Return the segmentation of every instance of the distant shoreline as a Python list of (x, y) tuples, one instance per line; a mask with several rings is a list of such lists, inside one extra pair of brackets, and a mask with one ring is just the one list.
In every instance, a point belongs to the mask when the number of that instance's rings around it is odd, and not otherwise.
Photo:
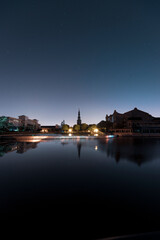
[(160, 138), (160, 134), (154, 135), (142, 135), (138, 134), (132, 135), (120, 135), (122, 136), (114, 135), (110, 135), (108, 134), (99, 136), (89, 135), (74, 135), (70, 136), (67, 134), (50, 134), (32, 133), (27, 133), (23, 134), (17, 133), (19, 134), (6, 134), (0, 135), (0, 142), (6, 142), (4, 141), (11, 142), (37, 142), (50, 140), (54, 140), (70, 139), (74, 139), (78, 140), (83, 139), (105, 139), (118, 138), (116, 137), (123, 138), (145, 138)]

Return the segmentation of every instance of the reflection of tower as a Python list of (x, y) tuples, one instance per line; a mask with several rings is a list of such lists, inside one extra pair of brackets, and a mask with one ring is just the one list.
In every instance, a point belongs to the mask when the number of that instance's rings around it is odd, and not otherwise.
[(78, 152), (78, 156), (80, 159), (81, 147), (81, 143), (78, 142), (77, 145)]
[(80, 110), (78, 111), (78, 115), (77, 124), (80, 125), (81, 125), (81, 119), (80, 114)]

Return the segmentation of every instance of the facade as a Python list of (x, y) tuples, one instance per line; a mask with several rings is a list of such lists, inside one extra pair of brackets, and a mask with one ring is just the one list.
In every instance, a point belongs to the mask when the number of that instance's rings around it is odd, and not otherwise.
[(119, 113), (115, 110), (114, 113), (108, 116), (107, 114), (106, 117), (106, 123), (110, 122), (111, 123), (112, 123), (112, 132), (119, 133), (132, 133), (155, 134), (159, 133), (160, 135), (160, 118), (153, 117), (153, 116), (148, 113), (147, 113), (136, 108), (134, 108), (134, 109), (123, 114)]
[(31, 129), (36, 130), (40, 129), (40, 124), (39, 124), (37, 119), (34, 119), (32, 120), (27, 117), (28, 116), (22, 115), (20, 116), (19, 117), (19, 121), (21, 126), (25, 128), (23, 129)]
[(41, 126), (41, 132), (44, 133), (56, 133), (60, 131), (61, 131), (61, 129), (62, 127), (57, 124), (54, 126)]
[(41, 132), (44, 133), (55, 132), (55, 126), (41, 126)]
[(11, 117), (7, 117), (7, 119), (9, 124), (14, 126), (15, 127), (19, 127), (20, 126), (20, 122), (19, 119)]
[(81, 125), (81, 119), (80, 115), (80, 111), (79, 109), (78, 114), (77, 125)]
[(19, 118), (8, 117), (4, 116), (0, 117), (0, 129), (5, 130), (13, 131), (21, 129), (22, 130), (33, 130), (38, 131), (36, 130), (40, 129), (40, 124), (39, 124), (37, 119), (33, 119), (33, 120), (28, 118), (28, 117), (24, 115), (20, 115), (22, 116), (19, 116)]

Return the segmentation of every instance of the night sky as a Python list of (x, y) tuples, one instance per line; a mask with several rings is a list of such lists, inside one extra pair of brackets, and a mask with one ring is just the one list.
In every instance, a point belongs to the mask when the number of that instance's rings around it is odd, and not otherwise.
[(1, 104), (0, 115), (11, 116), (15, 117), (24, 114), (32, 118), (37, 118), (42, 125), (60, 124), (63, 119), (70, 125), (76, 124), (78, 108), (81, 110), (82, 122), (91, 123), (97, 123), (105, 118), (105, 114), (111, 114), (115, 109), (119, 112), (129, 111), (135, 107), (148, 112), (155, 116), (160, 116), (160, 0), (149, 0), (49, 0), (26, 1), (7, 0), (1, 1), (0, 8), (0, 100)]

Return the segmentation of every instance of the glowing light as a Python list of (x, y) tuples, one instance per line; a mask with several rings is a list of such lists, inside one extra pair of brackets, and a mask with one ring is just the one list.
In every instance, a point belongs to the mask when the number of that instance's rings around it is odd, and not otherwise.
[(72, 131), (72, 129), (70, 127), (68, 131), (71, 133)]
[(46, 129), (42, 129), (41, 132), (44, 133), (48, 133), (48, 130)]
[(95, 134), (93, 135), (97, 137), (98, 135), (99, 134)]
[(104, 137), (109, 138), (114, 138), (116, 136), (112, 135), (107, 135)]
[(95, 146), (95, 150), (97, 151), (98, 150), (98, 146)]
[(33, 140), (29, 140), (28, 142), (40, 142), (42, 140), (35, 139), (31, 139)]
[[(33, 136), (30, 138), (35, 139), (40, 139), (40, 140), (48, 137), (46, 136)], [(28, 137), (30, 137), (29, 135)], [(26, 137), (27, 139), (27, 136)]]
[(97, 128), (93, 130), (95, 131), (93, 132), (98, 133), (98, 129)]
[(69, 132), (68, 136), (72, 136), (71, 132), (70, 134)]

